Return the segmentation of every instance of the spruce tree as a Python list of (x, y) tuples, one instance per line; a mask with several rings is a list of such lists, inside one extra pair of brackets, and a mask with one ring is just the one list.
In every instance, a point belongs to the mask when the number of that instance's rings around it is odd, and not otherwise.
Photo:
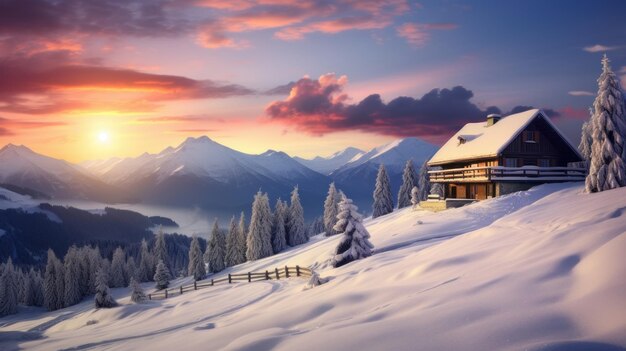
[(206, 274), (205, 264), (203, 259), (203, 255), (198, 238), (195, 235), (192, 239), (190, 246), (189, 253), (188, 275), (193, 276), (195, 282), (204, 278)]
[(102, 257), (101, 257), (99, 248), (97, 246), (94, 248), (90, 248), (88, 254), (89, 265), (88, 282), (88, 291), (83, 295), (88, 295), (95, 294), (96, 284), (97, 271), (101, 268), (102, 261)]
[(418, 186), (414, 186), (411, 191), (411, 203), (414, 209), (417, 205), (419, 205), (420, 200), (419, 195), (419, 189), (416, 187)]
[(388, 175), (383, 164), (382, 163), (379, 167), (376, 181), (375, 188), (373, 195), (374, 200), (373, 205), (373, 212), (372, 217), (376, 218), (380, 216), (385, 215), (393, 211), (393, 205), (391, 192)]
[(116, 288), (122, 287), (126, 286), (126, 277), (125, 267), (126, 259), (124, 251), (121, 247), (117, 247), (114, 252), (112, 257), (110, 275), (111, 287)]
[(336, 222), (336, 217), (338, 213), (338, 205), (341, 200), (339, 193), (336, 188), (334, 182), (332, 182), (329, 187), (328, 193), (324, 203), (324, 211), (323, 216), (324, 230), (327, 236), (331, 236), (337, 234), (333, 228)]
[(151, 281), (154, 275), (154, 268), (156, 264), (154, 262), (154, 258), (152, 254), (149, 249), (147, 241), (144, 238), (141, 243), (140, 256), (139, 270), (138, 274), (139, 278), (139, 281)]
[(426, 160), (422, 165), (420, 169), (418, 182), (417, 186), (420, 191), (419, 196), (419, 200), (422, 201), (427, 200), (428, 196), (431, 191), (431, 184), (429, 178), (429, 174), (428, 172), (430, 169), (427, 164)]
[(339, 267), (355, 260), (370, 256), (374, 247), (369, 240), (370, 235), (363, 225), (361, 217), (352, 201), (344, 196), (340, 204), (340, 209), (337, 222), (334, 229), (341, 233), (342, 236), (331, 260), (333, 267)]
[(45, 271), (44, 286), (44, 306), (50, 311), (58, 309), (63, 307), (63, 299), (64, 295), (59, 295), (59, 292), (57, 288), (57, 281), (65, 278), (58, 269), (59, 265), (57, 257), (50, 248), (48, 251), (48, 258)]
[(160, 228), (157, 234), (155, 244), (153, 250), (154, 261), (156, 264), (159, 260), (162, 261), (170, 273), (172, 272), (170, 264), (169, 259), (165, 237), (165, 235)]
[(252, 209), (252, 213), (248, 236), (247, 237), (247, 247), (246, 256), (247, 260), (256, 260), (273, 255), (271, 239), (271, 214), (268, 196), (259, 192), (255, 195)]
[(131, 301), (135, 303), (140, 303), (146, 300), (146, 296), (141, 286), (134, 276), (130, 279), (131, 297)]
[(156, 283), (156, 289), (160, 289), (159, 290), (167, 288), (169, 286), (169, 282), (171, 278), (170, 272), (169, 271), (162, 260), (159, 260), (156, 266), (156, 271), (154, 276), (153, 279)]
[(240, 250), (238, 244), (239, 238), (239, 234), (237, 225), (234, 215), (231, 219), (227, 235), (226, 242), (226, 250), (225, 261), (227, 268), (241, 263)]
[(590, 160), (593, 141), (591, 120), (593, 119), (593, 109), (589, 110), (591, 116), (590, 120), (583, 123), (581, 130), (581, 140), (578, 149), (581, 154), (586, 161)]
[(81, 275), (80, 270), (80, 265), (78, 251), (75, 246), (71, 246), (68, 250), (64, 259), (64, 266), (65, 270), (64, 281), (64, 306), (71, 306), (81, 301), (82, 297), (79, 279)]
[(138, 280), (138, 269), (136, 265), (134, 257), (130, 256), (129, 256), (126, 263), (126, 267), (125, 269), (126, 275), (128, 279), (129, 284), (130, 284), (130, 280), (131, 278), (135, 278), (135, 280)]
[(247, 262), (246, 261), (247, 243), (247, 239), (248, 229), (246, 225), (245, 216), (244, 212), (242, 210), (240, 217), (238, 228), (238, 236), (237, 245), (239, 249), (238, 264)]
[(287, 237), (287, 241), (288, 245), (293, 246), (299, 245), (308, 242), (309, 238), (307, 235), (304, 220), (304, 213), (299, 196), (298, 188), (296, 185), (291, 194), (291, 204), (289, 209)]
[(9, 258), (0, 276), (0, 317), (17, 313), (18, 299), (17, 278), (15, 270), (13, 266), (11, 258)]
[(108, 284), (109, 277), (107, 276), (107, 272), (101, 267), (96, 274), (96, 286), (95, 291), (96, 291), (94, 299), (96, 309), (97, 308), (111, 308), (117, 306), (117, 303), (111, 295)]
[(274, 254), (278, 253), (286, 249), (287, 245), (286, 238), (285, 222), (284, 217), (285, 210), (282, 202), (279, 198), (276, 203), (275, 208), (273, 220), (272, 233), (272, 248)]
[(24, 292), (24, 304), (28, 306), (40, 306), (39, 296), (43, 296), (42, 292), (38, 290), (42, 289), (40, 277), (31, 266), (30, 270), (26, 276), (27, 277)]
[(216, 217), (213, 227), (210, 238), (207, 244), (205, 259), (208, 265), (208, 270), (212, 273), (216, 273), (222, 271), (225, 267), (225, 263), (226, 245), (224, 236), (219, 228), (218, 221)]
[(591, 121), (592, 135), (592, 145), (589, 174), (586, 179), (586, 191), (590, 193), (613, 189), (626, 185), (626, 108), (623, 95), (618, 78), (612, 70), (609, 64), (609, 60), (605, 55), (602, 60), (603, 71), (598, 80), (599, 87), (597, 96), (594, 102), (594, 114)]
[(402, 179), (403, 181), (398, 193), (398, 209), (410, 206), (411, 204), (411, 192), (413, 188), (418, 185), (418, 180), (413, 165), (412, 160), (407, 160), (403, 173)]

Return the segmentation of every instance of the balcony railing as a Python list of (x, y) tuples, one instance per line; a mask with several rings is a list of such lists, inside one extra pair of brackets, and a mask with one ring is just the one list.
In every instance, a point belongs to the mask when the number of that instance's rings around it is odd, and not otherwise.
[(435, 183), (456, 182), (479, 182), (502, 181), (535, 181), (539, 182), (556, 181), (584, 181), (587, 174), (586, 168), (558, 167), (539, 167), (535, 166), (513, 167), (492, 166), (486, 167), (461, 168), (429, 171), (430, 181)]

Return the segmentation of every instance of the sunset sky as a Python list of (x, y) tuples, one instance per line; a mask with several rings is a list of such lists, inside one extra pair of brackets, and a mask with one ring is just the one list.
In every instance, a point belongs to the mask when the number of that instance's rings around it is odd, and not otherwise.
[(464, 123), (483, 119), (487, 113), (516, 111), (522, 106), (544, 107), (565, 132), (575, 137), (595, 94), (601, 55), (606, 52), (626, 87), (626, 1), (451, 1), (353, 0), (346, 1), (236, 0), (101, 0), (97, 1), (59, 0), (0, 0), (0, 144), (25, 144), (36, 151), (75, 162), (117, 156), (136, 156), (144, 152), (157, 152), (188, 137), (206, 135), (227, 146), (249, 153), (260, 153), (271, 148), (306, 157), (329, 154), (347, 146), (367, 148), (401, 137), (416, 136), (440, 144)]

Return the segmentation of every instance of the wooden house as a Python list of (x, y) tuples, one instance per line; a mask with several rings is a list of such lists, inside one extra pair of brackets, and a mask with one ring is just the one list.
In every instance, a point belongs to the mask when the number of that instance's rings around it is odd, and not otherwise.
[(498, 115), (489, 115), (485, 122), (467, 124), (442, 146), (440, 150), (429, 160), (428, 165), (436, 169), (429, 172), (431, 183), (442, 183), (445, 193), (445, 198), (454, 199), (480, 200), (520, 190), (524, 190), (541, 183), (572, 181), (584, 181), (587, 169), (570, 167), (567, 165), (584, 160), (577, 150), (541, 110), (533, 109), (502, 118)]

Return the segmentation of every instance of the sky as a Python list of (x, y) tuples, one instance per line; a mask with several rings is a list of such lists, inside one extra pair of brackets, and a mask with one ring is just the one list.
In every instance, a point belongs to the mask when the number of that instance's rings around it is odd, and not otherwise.
[(456, 1), (350, 0), (344, 1), (274, 0), (111, 0), (89, 1), (67, 0), (0, 0), (0, 144), (24, 144), (41, 153), (73, 162), (154, 153), (192, 137), (205, 135), (227, 146), (251, 154), (273, 149), (304, 157), (327, 155), (349, 146), (365, 149), (399, 138), (415, 136), (440, 145), (465, 123), (483, 120), (488, 113), (509, 113), (533, 107), (543, 108), (575, 143), (595, 95), (602, 54), (608, 54), (613, 69), (626, 87), (626, 1)]

